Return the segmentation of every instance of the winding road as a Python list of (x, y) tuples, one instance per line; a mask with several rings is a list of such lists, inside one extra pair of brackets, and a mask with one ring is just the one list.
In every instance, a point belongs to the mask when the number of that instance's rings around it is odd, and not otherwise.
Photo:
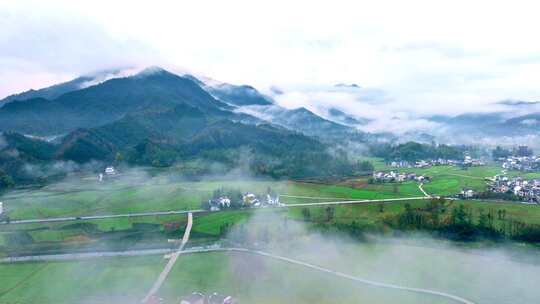
[[(403, 291), (448, 299), (456, 303), (467, 304), (476, 304), (475, 302), (453, 294), (434, 290), (396, 285), (371, 280), (351, 275), (298, 260), (261, 251), (244, 248), (204, 248), (190, 249), (182, 251), (185, 239), (189, 238), (189, 234), (184, 233), (184, 238), (179, 249), (174, 252), (167, 265), (150, 291), (143, 301), (143, 303), (155, 295), (166, 278), (172, 267), (180, 255), (205, 253), (210, 252), (237, 252), (257, 255), (304, 267), (331, 275), (374, 287), (399, 290)], [(50, 255), (20, 257), (0, 259), (0, 262), (14, 262), (45, 261), (74, 260), (82, 258), (98, 257), (123, 256), (148, 255), (166, 253), (170, 253), (171, 249), (155, 250), (146, 250), (121, 252), (74, 254)]]
[(410, 287), (384, 283), (370, 280), (336, 271), (305, 262), (277, 255), (261, 251), (253, 250), (242, 248), (212, 248), (208, 249), (201, 249), (190, 251), (185, 251), (181, 254), (186, 254), (206, 252), (240, 252), (263, 256), (288, 263), (306, 267), (318, 271), (330, 274), (339, 277), (375, 287), (381, 288), (394, 289), (415, 293), (430, 295), (449, 299), (457, 303), (468, 304), (475, 304), (475, 303), (467, 299), (451, 294), (434, 290)]

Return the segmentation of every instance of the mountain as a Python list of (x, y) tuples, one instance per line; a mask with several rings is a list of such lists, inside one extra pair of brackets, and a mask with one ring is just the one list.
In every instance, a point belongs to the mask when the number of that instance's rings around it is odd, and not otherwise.
[(107, 70), (87, 75), (81, 76), (69, 81), (44, 88), (36, 90), (32, 89), (21, 93), (11, 95), (1, 100), (0, 101), (0, 107), (10, 102), (18, 100), (26, 100), (30, 99), (41, 98), (50, 100), (55, 99), (66, 93), (78, 90), (100, 83), (108, 79), (118, 76), (121, 72), (120, 70)]
[(264, 106), (254, 105), (240, 107), (236, 110), (248, 114), (289, 130), (298, 132), (308, 136), (316, 137), (326, 142), (341, 140), (348, 138), (357, 137), (355, 136), (364, 134), (352, 127), (323, 118), (303, 107), (295, 109), (287, 109), (277, 105)]
[[(122, 164), (152, 166), (178, 166), (188, 174), (215, 174), (218, 167), (222, 174), (239, 166), (248, 168), (253, 174), (279, 177), (303, 177), (351, 173), (352, 168), (344, 157), (329, 152), (329, 145), (319, 137), (349, 132), (349, 127), (326, 120), (305, 109), (288, 110), (273, 104), (272, 100), (248, 86), (219, 85), (212, 88), (192, 76), (179, 76), (159, 68), (150, 68), (133, 76), (110, 79), (92, 86), (64, 93), (53, 99), (38, 97), (10, 102), (0, 109), (0, 160), (1, 180), (12, 180), (16, 183), (40, 182), (53, 176), (65, 174), (69, 171), (57, 169), (65, 167), (82, 168), (91, 162), (94, 168), (111, 164)], [(262, 107), (273, 117), (269, 119), (240, 110), (248, 107)], [(49, 142), (43, 138), (55, 139)]]
[[(219, 100), (234, 106), (261, 105), (271, 105), (274, 103), (271, 98), (262, 94), (257, 90), (251, 86), (245, 85), (234, 85), (226, 83), (210, 84), (205, 83), (199, 80), (199, 84), (213, 96)], [(196, 77), (190, 76), (192, 79)]]
[(299, 131), (307, 135), (320, 137), (331, 136), (339, 133), (348, 132), (351, 130), (349, 127), (327, 120), (317, 115), (305, 108), (301, 107), (293, 110), (281, 109), (273, 109), (269, 111), (273, 114), (272, 122), (290, 129)]
[[(218, 83), (212, 80), (204, 81), (198, 79), (191, 75), (186, 76), (200, 85), (213, 96), (233, 107), (237, 113), (243, 113), (248, 115), (292, 131), (296, 131), (309, 136), (313, 136), (324, 139), (338, 138), (340, 139), (352, 133), (361, 133), (345, 124), (326, 119), (304, 108), (292, 109), (286, 109), (276, 104), (272, 98), (261, 93), (253, 87), (245, 85), (234, 85), (226, 83)], [(341, 111), (341, 118), (350, 120), (354, 119)], [(356, 88), (358, 86), (354, 85), (352, 87)], [(358, 119), (356, 122), (361, 123)]]
[(190, 79), (173, 74), (161, 69), (146, 69), (135, 76), (112, 79), (91, 87), (66, 93), (53, 100), (41, 98), (10, 102), (0, 109), (0, 131), (14, 131), (42, 136), (67, 133), (80, 128), (90, 128), (106, 124), (119, 119), (128, 114), (149, 108), (166, 110), (180, 104), (184, 104), (210, 111), (230, 108), (230, 106), (215, 99), (198, 85)]
[[(237, 166), (242, 154), (249, 153), (247, 162), (253, 172), (277, 177), (321, 174), (321, 168), (326, 174), (335, 172), (331, 154), (327, 154), (325, 145), (316, 140), (300, 134), (277, 128), (267, 124), (253, 125), (233, 121), (228, 111), (207, 113), (197, 108), (186, 105), (180, 105), (172, 109), (160, 112), (146, 112), (128, 116), (110, 124), (90, 129), (80, 129), (66, 136), (58, 148), (56, 155), (59, 159), (72, 160), (80, 163), (96, 160), (107, 162), (116, 162), (119, 158), (133, 164), (157, 166), (169, 166), (179, 162), (200, 161), (204, 163), (220, 163), (227, 168)], [(321, 161), (325, 161), (328, 165), (314, 166)]]
[(429, 119), (442, 125), (440, 130), (457, 135), (462, 134), (467, 134), (467, 136), (490, 136), (497, 137), (506, 136), (510, 137), (530, 135), (540, 135), (540, 113), (532, 113), (524, 115), (520, 115), (515, 113), (497, 112), (492, 113), (472, 113), (459, 115), (454, 117), (444, 116), (434, 116)]
[[(16, 133), (6, 132), (0, 136), (0, 189), (16, 184), (41, 182), (48, 177), (55, 178), (59, 173), (59, 168), (54, 166), (54, 154), (56, 150), (56, 145), (40, 140), (33, 139)], [(39, 167), (46, 164), (50, 164), (47, 169), (43, 170)]]
[(347, 114), (342, 111), (335, 108), (330, 108), (328, 111), (328, 117), (329, 119), (344, 125), (354, 126), (357, 125), (363, 125), (367, 124), (371, 120), (364, 118), (360, 118)]

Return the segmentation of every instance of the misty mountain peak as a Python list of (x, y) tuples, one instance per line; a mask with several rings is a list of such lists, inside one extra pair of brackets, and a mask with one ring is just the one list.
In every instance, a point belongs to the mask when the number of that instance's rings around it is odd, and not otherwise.
[(145, 77), (159, 75), (174, 74), (158, 66), (151, 66), (144, 69), (135, 75), (137, 77)]

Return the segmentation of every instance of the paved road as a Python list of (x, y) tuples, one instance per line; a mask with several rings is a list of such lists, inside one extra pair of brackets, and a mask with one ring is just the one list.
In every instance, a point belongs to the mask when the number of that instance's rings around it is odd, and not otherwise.
[(388, 284), (357, 277), (315, 265), (305, 262), (260, 251), (241, 248), (213, 248), (209, 249), (201, 249), (183, 252), (182, 254), (207, 252), (224, 251), (242, 252), (267, 257), (288, 263), (306, 267), (315, 270), (326, 273), (375, 287), (400, 290), (415, 293), (425, 294), (449, 299), (457, 303), (468, 304), (475, 304), (475, 303), (459, 296), (443, 292), (433, 290), (409, 287), (392, 284)]
[(431, 194), (430, 196), (423, 188), (423, 183), (420, 183), (418, 187), (419, 187), (420, 191), (424, 194), (425, 197), (427, 197), (431, 198)]
[(181, 243), (179, 247), (171, 256), (168, 262), (156, 281), (150, 290), (145, 297), (141, 302), (144, 303), (148, 303), (151, 298), (156, 295), (160, 288), (163, 283), (172, 269), (183, 249), (186, 243), (188, 242), (193, 222), (193, 218), (192, 213), (188, 213), (188, 220), (187, 224)]
[(82, 216), (78, 217), (69, 217), (47, 218), (36, 219), (16, 220), (11, 220), (9, 223), (5, 222), (0, 222), (0, 224), (24, 224), (41, 223), (56, 222), (75, 221), (84, 220), (107, 219), (114, 218), (137, 217), (153, 216), (168, 215), (173, 215), (193, 213), (207, 212), (207, 210), (198, 209), (200, 210), (186, 210), (164, 211), (148, 212), (107, 215)]
[[(209, 212), (208, 210), (196, 209), (198, 210), (186, 210), (166, 211), (162, 211), (138, 213), (133, 213), (109, 215), (79, 216), (81, 217), (69, 217), (47, 218), (33, 219), (11, 220), (9, 223), (5, 222), (0, 222), (0, 225), (12, 224), (10, 225), (21, 224), (46, 223), (55, 222), (62, 222), (73, 221), (88, 220), (105, 219), (116, 218), (137, 217), (184, 214), (190, 213), (194, 214), (198, 213)], [(346, 199), (338, 201), (326, 202), (302, 203), (280, 205), (279, 208), (309, 207), (310, 206), (338, 205), (372, 203), (378, 202), (387, 203), (400, 201), (421, 200), (431, 199), (433, 197), (427, 197), (423, 196), (421, 197), (409, 197), (403, 198), (381, 199), (348, 200)]]
[[(176, 260), (179, 255), (190, 254), (195, 254), (209, 252), (239, 252), (257, 255), (304, 267), (367, 285), (379, 288), (394, 289), (414, 293), (422, 294), (449, 299), (457, 303), (466, 304), (476, 304), (467, 299), (452, 294), (434, 290), (410, 287), (384, 283), (354, 276), (305, 262), (273, 254), (261, 251), (242, 248), (194, 248), (182, 251), (177, 250), (173, 254)], [(156, 249), (154, 250), (145, 250), (133, 251), (101, 253), (71, 254), (32, 256), (21, 257), (4, 259), (0, 259), (0, 262), (17, 262), (40, 261), (48, 261), (71, 260), (111, 256), (121, 256), (152, 255), (172, 252), (170, 249)], [(159, 290), (159, 286), (154, 285), (151, 291), (144, 301), (151, 297)], [(163, 276), (162, 284), (168, 273)], [(171, 263), (172, 257), (168, 264)]]
[(336, 205), (358, 204), (379, 202), (382, 203), (388, 203), (400, 201), (421, 200), (431, 199), (431, 197), (420, 196), (422, 197), (393, 198), (389, 199), (375, 199), (371, 200), (367, 199), (363, 200), (348, 200), (328, 202), (301, 203), (293, 204), (286, 204), (279, 206), (282, 208), (305, 207), (313, 206)]
[(356, 200), (358, 199), (353, 199), (331, 197), (319, 197), (305, 196), (301, 196), (284, 194), (280, 194), (280, 197), (293, 198), (309, 199), (320, 200)]
[(36, 262), (57, 261), (83, 260), (88, 259), (92, 259), (106, 257), (118, 257), (125, 256), (123, 257), (135, 256), (154, 255), (167, 254), (175, 251), (174, 249), (166, 248), (161, 249), (145, 249), (122, 251), (94, 252), (74, 253), (58, 254), (42, 255), (38, 255), (14, 257), (0, 258), (0, 263)]

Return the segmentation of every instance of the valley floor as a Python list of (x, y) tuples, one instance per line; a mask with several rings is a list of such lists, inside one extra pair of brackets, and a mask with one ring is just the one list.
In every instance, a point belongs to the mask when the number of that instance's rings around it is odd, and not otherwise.
[[(509, 254), (508, 250), (479, 242), (468, 242), (465, 251), (454, 243), (424, 239), (409, 239), (414, 230), (403, 239), (386, 239), (385, 235), (392, 235), (392, 224), (407, 210), (430, 210), (430, 200), (377, 202), (355, 205), (246, 209), (196, 214), (188, 247), (238, 242), (257, 247), (260, 241), (268, 245), (265, 250), (353, 275), (393, 284), (432, 289), (459, 295), (478, 303), (532, 303), (540, 296), (533, 285), (540, 279), (540, 261), (530, 257), (538, 255), (537, 249), (519, 244), (512, 245), (520, 255)], [(1, 196), (11, 220), (160, 211), (199, 209), (201, 202), (211, 197), (213, 191), (221, 187), (234, 188), (247, 192), (264, 193), (269, 187), (282, 195), (282, 203), (289, 204), (332, 201), (338, 199), (382, 199), (424, 197), (416, 182), (397, 184), (370, 184), (367, 177), (351, 178), (332, 181), (207, 180), (197, 182), (174, 179), (166, 175), (151, 177), (137, 173), (124, 175), (100, 184), (92, 177), (73, 179), (39, 189), (16, 190)], [(301, 267), (240, 253), (215, 252), (181, 256), (160, 292), (167, 303), (178, 303), (178, 297), (195, 291), (225, 293), (238, 297), (241, 303), (270, 303), (283, 302), (306, 303), (397, 303), (448, 303), (444, 300), (396, 291), (379, 290), (330, 277)], [(83, 261), (37, 262), (0, 264), (0, 303), (115, 303), (134, 303), (140, 300), (163, 268), (165, 261), (161, 254), (153, 256), (97, 258)], [(167, 241), (182, 236), (186, 222), (186, 214), (160, 214), (154, 216), (93, 219), (64, 222), (0, 225), (0, 257), (10, 256), (78, 252), (172, 249), (175, 245)], [(528, 225), (540, 225), (540, 206), (506, 202), (458, 201), (444, 201), (441, 219), (446, 219), (461, 205), (475, 218), (484, 213), (505, 210), (505, 218), (493, 218), (491, 225), (498, 230), (504, 230), (516, 220)], [(433, 182), (423, 186), (429, 195), (449, 195), (464, 186), (482, 187), (483, 178), (496, 172), (498, 168), (478, 168), (457, 172), (454, 168), (434, 167), (421, 172), (433, 176)], [(374, 243), (356, 236), (379, 235)]]

